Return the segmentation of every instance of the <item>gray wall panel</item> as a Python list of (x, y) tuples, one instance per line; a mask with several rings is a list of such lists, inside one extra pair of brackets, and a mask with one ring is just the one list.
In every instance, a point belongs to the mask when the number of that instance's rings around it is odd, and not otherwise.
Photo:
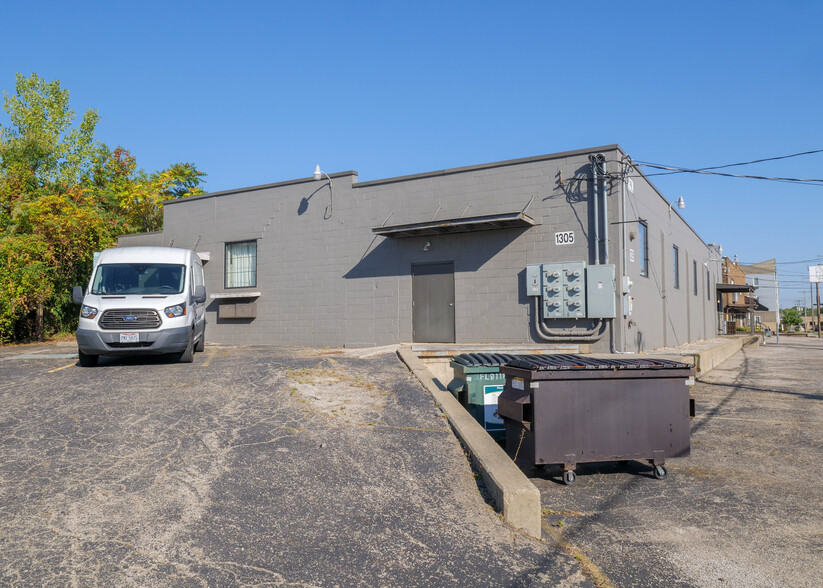
[[(258, 317), (250, 321), (217, 320), (215, 300), (209, 305), (209, 339), (226, 343), (261, 343), (338, 346), (369, 346), (411, 341), (411, 264), (452, 260), (455, 268), (455, 327), (457, 343), (539, 343), (532, 329), (532, 305), (524, 290), (525, 265), (563, 261), (594, 261), (589, 155), (593, 150), (359, 184), (355, 173), (334, 174), (334, 214), (328, 217), (329, 189), (326, 181), (299, 180), (167, 203), (163, 241), (190, 248), (200, 239), (197, 251), (210, 251), (211, 259), (205, 268), (209, 294), (228, 293), (223, 284), (225, 242), (256, 239), (258, 244), (258, 285)], [(664, 345), (663, 299), (666, 295), (668, 344), (714, 335), (712, 303), (702, 295), (688, 299), (685, 279), (679, 291), (666, 290), (659, 276), (671, 271), (669, 260), (660, 258), (661, 247), (680, 245), (684, 276), (686, 260), (708, 257), (706, 246), (674, 212), (669, 220), (668, 204), (643, 177), (634, 177), (634, 194), (627, 194), (627, 219), (646, 218), (649, 223), (649, 248), (655, 277), (639, 277), (637, 258), (625, 268), (635, 283), (633, 324), (624, 322), (619, 298), (614, 341), (618, 348), (631, 351)], [(521, 211), (531, 201), (526, 212), (539, 223), (536, 227), (398, 239), (373, 236), (372, 227)], [(608, 199), (610, 262), (617, 265), (618, 285), (622, 271), (620, 181), (611, 181)], [(609, 172), (618, 172), (622, 152), (614, 147), (604, 148)], [(574, 245), (554, 245), (555, 232), (574, 230)], [(607, 352), (610, 343), (607, 336), (594, 349)]]

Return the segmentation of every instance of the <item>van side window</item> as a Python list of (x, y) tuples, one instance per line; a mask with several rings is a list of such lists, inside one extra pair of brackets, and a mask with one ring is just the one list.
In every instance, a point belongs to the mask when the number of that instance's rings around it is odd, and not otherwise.
[(201, 285), (204, 285), (204, 278), (202, 266), (195, 264), (192, 267), (192, 284), (194, 288)]

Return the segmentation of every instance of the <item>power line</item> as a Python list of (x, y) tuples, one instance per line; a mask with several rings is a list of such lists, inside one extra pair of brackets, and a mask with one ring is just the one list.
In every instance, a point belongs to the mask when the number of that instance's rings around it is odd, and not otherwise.
[(794, 264), (809, 263), (814, 262), (818, 265), (821, 261), (821, 256), (816, 258), (796, 261), (778, 262), (777, 261), (777, 265), (787, 265)]
[(707, 175), (715, 175), (727, 177), (753, 179), (782, 182), (805, 185), (823, 186), (823, 179), (811, 178), (801, 178), (779, 177), (743, 174), (735, 174), (713, 171), (720, 169), (786, 159), (807, 155), (823, 153), (823, 149), (818, 149), (797, 153), (728, 164), (698, 168), (692, 168), (677, 166), (673, 166), (639, 160), (634, 162), (636, 166), (640, 166), (663, 170), (662, 172), (646, 174), (648, 176), (666, 175), (682, 173), (691, 173)]
[[(683, 168), (653, 164), (636, 162), (634, 165), (648, 167), (655, 169), (669, 170), (673, 173), (692, 173), (704, 175), (713, 175), (725, 177), (753, 179), (761, 180), (783, 182), (819, 186), (823, 186), (823, 179), (793, 178), (781, 177), (761, 176), (741, 174), (734, 174), (696, 169)], [(653, 176), (659, 174), (648, 174), (648, 176)]]
[[(821, 149), (808, 151), (780, 156), (765, 158), (743, 162), (722, 165), (697, 168), (693, 171), (703, 171), (748, 165), (765, 162), (785, 159), (812, 154), (823, 153), (823, 149)], [(648, 175), (667, 175), (677, 173), (684, 173), (680, 171), (672, 171), (670, 172), (651, 174)], [(637, 161), (638, 164), (659, 165), (663, 164), (654, 164), (650, 162)]]
[[(795, 261), (776, 261), (776, 265), (800, 264), (801, 263), (815, 262), (819, 263), (823, 260), (823, 256), (818, 256), (818, 257), (810, 259), (799, 260)], [(757, 265), (763, 262), (749, 262), (737, 261), (738, 264), (743, 265)]]

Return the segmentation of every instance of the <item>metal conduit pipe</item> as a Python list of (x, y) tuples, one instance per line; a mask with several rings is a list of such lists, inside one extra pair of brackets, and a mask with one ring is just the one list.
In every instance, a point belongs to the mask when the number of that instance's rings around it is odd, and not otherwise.
[(595, 156), (596, 166), (600, 168), (599, 171), (600, 179), (602, 183), (602, 187), (600, 191), (600, 199), (602, 204), (603, 244), (604, 253), (603, 258), (603, 264), (609, 264), (609, 237), (608, 232), (609, 228), (608, 215), (607, 182), (605, 163), (605, 157), (601, 152)]
[(539, 297), (535, 297), (535, 306), (534, 310), (535, 322), (535, 329), (539, 337), (543, 340), (549, 342), (589, 342), (593, 343), (599, 341), (605, 333), (605, 321), (598, 319), (596, 325), (591, 330), (573, 332), (556, 329), (549, 329), (542, 324)]
[[(620, 210), (621, 214), (620, 218), (622, 231), (621, 249), (622, 253), (622, 277), (628, 276), (627, 267), (627, 230), (626, 201), (626, 180), (630, 167), (628, 155), (624, 157), (621, 163), (620, 190)], [(636, 353), (626, 349), (628, 345), (627, 339), (628, 337), (626, 330), (621, 330), (621, 335), (623, 335), (623, 346), (624, 350), (621, 351), (616, 349), (614, 327), (610, 335), (610, 347), (611, 353), (618, 354), (632, 354)], [(622, 299), (628, 295), (628, 291), (624, 291), (625, 280), (621, 280), (621, 302), (625, 303)], [(628, 315), (624, 314), (624, 318), (628, 318)]]
[(589, 156), (592, 173), (593, 199), (594, 223), (594, 241), (595, 249), (594, 264), (599, 265), (600, 261), (599, 257), (600, 243), (599, 220), (598, 177), (598, 173), (597, 156)]
[[(614, 328), (610, 330), (610, 352), (614, 354), (636, 354), (632, 351), (621, 351), (616, 349), (615, 343), (614, 332)], [(613, 321), (612, 327), (614, 327), (614, 323)]]

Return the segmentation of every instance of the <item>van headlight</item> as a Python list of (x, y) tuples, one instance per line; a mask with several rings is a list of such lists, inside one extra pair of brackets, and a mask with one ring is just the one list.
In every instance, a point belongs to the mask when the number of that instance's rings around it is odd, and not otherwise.
[(88, 306), (84, 304), (81, 307), (81, 318), (92, 319), (96, 316), (97, 312), (98, 314), (98, 309), (94, 307)]
[(164, 308), (164, 312), (167, 317), (172, 318), (186, 315), (186, 303), (176, 305)]

